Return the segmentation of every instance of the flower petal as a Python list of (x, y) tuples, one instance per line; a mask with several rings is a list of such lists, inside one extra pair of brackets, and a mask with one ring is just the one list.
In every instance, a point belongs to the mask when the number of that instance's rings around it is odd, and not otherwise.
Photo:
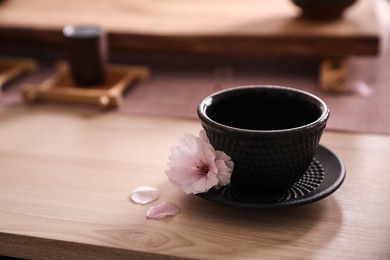
[(232, 167), (229, 167), (228, 163), (222, 160), (218, 160), (217, 159), (216, 164), (219, 170), (218, 173), (217, 178), (218, 176), (218, 186), (224, 186), (230, 183), (231, 176), (232, 172)]
[(207, 192), (209, 189), (217, 185), (218, 183), (218, 179), (215, 173), (211, 172), (208, 173), (208, 174), (201, 178), (197, 181), (192, 184), (192, 193), (194, 194)]
[(147, 218), (154, 219), (161, 219), (167, 216), (173, 216), (177, 215), (180, 211), (180, 210), (177, 205), (172, 202), (168, 201), (155, 206), (149, 208), (146, 214)]
[(179, 184), (185, 184), (192, 183), (196, 181), (200, 178), (199, 173), (190, 166), (187, 166), (187, 168), (181, 167), (172, 167), (166, 170), (166, 174), (169, 178), (173, 180)]
[(160, 194), (159, 190), (156, 188), (151, 187), (147, 186), (139, 186), (132, 191), (131, 198), (133, 201), (139, 204), (146, 204), (156, 200), (159, 198)]
[(201, 129), (199, 133), (199, 137), (203, 142), (210, 143), (209, 138), (208, 138), (206, 133), (204, 129)]

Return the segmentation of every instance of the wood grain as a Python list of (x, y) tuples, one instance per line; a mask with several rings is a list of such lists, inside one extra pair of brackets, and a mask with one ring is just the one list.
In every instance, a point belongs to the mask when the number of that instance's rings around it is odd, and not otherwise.
[(0, 39), (5, 43), (19, 43), (63, 47), (62, 27), (69, 24), (91, 24), (101, 26), (109, 32), (109, 44), (112, 50), (135, 52), (163, 52), (254, 57), (271, 56), (316, 56), (325, 57), (357, 55), (374, 55), (378, 54), (379, 36), (378, 27), (371, 0), (360, 0), (347, 11), (342, 19), (331, 21), (316, 21), (299, 19), (299, 10), (291, 1), (285, 0), (270, 1), (266, 0), (220, 0), (214, 1), (200, 0), (115, 0), (111, 1), (99, 0), (70, 1), (52, 0), (38, 0), (34, 1), (12, 0), (0, 4)]
[[(295, 208), (274, 210), (252, 210), (229, 207), (206, 201), (196, 196), (186, 195), (171, 185), (164, 174), (169, 149), (185, 133), (197, 134), (201, 124), (197, 121), (157, 117), (145, 117), (127, 116), (111, 113), (87, 112), (57, 108), (46, 110), (39, 107), (0, 106), (0, 254), (26, 258), (61, 259), (77, 258), (82, 259), (150, 259), (179, 258), (202, 259), (322, 259), (389, 259), (390, 227), (388, 217), (390, 211), (388, 189), (390, 181), (388, 155), (390, 151), (390, 136), (325, 132), (321, 142), (341, 157), (347, 169), (347, 178), (342, 187), (328, 198), (312, 204)], [(149, 206), (134, 205), (128, 198), (132, 189), (141, 185), (150, 185), (161, 189), (161, 198), (152, 205), (169, 200), (179, 205), (181, 213), (175, 217), (162, 220), (149, 220), (144, 216)]]

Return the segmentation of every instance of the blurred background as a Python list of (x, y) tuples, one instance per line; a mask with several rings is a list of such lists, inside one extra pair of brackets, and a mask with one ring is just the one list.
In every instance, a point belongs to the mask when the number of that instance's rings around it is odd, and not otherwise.
[[(327, 102), (332, 112), (328, 125), (328, 129), (383, 134), (390, 134), (390, 110), (387, 103), (390, 98), (390, 52), (388, 46), (390, 34), (390, 0), (329, 1), (255, 0), (105, 0), (81, 0), (75, 1), (41, 0), (28, 1), (18, 0), (2, 0), (0, 4), (0, 59), (28, 58), (38, 65), (33, 72), (3, 83), (0, 104), (7, 106), (26, 106), (20, 93), (25, 84), (40, 84), (57, 72), (56, 64), (69, 58), (66, 40), (62, 30), (66, 25), (98, 27), (105, 31), (107, 64), (114, 64), (144, 66), (150, 70), (149, 78), (132, 86), (123, 95), (123, 103), (112, 112), (118, 113), (197, 118), (196, 108), (201, 99), (212, 92), (231, 87), (245, 85), (282, 85), (306, 90), (319, 96)], [(66, 104), (59, 102), (42, 102), (39, 106), (54, 109), (84, 110), (103, 113), (94, 107), (78, 104)], [(81, 52), (80, 57), (81, 62), (89, 58)], [(8, 69), (0, 66), (0, 74)]]

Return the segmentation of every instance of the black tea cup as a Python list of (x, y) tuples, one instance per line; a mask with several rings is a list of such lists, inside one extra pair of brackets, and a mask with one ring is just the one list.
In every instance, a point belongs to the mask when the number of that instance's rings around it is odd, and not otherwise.
[(258, 195), (279, 192), (291, 186), (303, 176), (314, 157), (322, 134), (330, 114), (329, 110), (324, 101), (312, 94), (292, 88), (276, 86), (242, 86), (219, 91), (207, 97), (199, 104), (197, 112), (206, 133), (215, 149), (223, 151), (231, 157), (234, 163), (234, 168), (231, 179), (231, 186), (235, 191), (251, 195)]

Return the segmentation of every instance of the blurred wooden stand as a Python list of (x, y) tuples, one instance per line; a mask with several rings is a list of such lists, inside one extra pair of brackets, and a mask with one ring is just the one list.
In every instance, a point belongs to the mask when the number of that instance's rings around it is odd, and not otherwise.
[(139, 81), (148, 79), (150, 73), (148, 68), (140, 66), (133, 66), (109, 64), (106, 69), (106, 80), (104, 84), (93, 86), (86, 88), (79, 87), (74, 81), (70, 73), (69, 65), (65, 62), (59, 62), (57, 66), (57, 72), (51, 77), (38, 85), (33, 85), (29, 84), (24, 86), (21, 91), (24, 100), (31, 103), (41, 101), (47, 101), (65, 103), (75, 103), (89, 105), (93, 105), (103, 109), (110, 108), (116, 108), (120, 106), (125, 91), (133, 84)]
[(0, 91), (2, 90), (3, 86), (4, 86), (9, 82), (24, 74), (35, 71), (36, 70), (38, 66), (34, 60), (32, 59), (18, 58), (4, 57), (0, 57)]
[(347, 58), (334, 58), (332, 59), (325, 59), (321, 62), (319, 70), (319, 75), (320, 87), (325, 91), (338, 93), (336, 92), (342, 92), (346, 91), (346, 85), (348, 74)]

